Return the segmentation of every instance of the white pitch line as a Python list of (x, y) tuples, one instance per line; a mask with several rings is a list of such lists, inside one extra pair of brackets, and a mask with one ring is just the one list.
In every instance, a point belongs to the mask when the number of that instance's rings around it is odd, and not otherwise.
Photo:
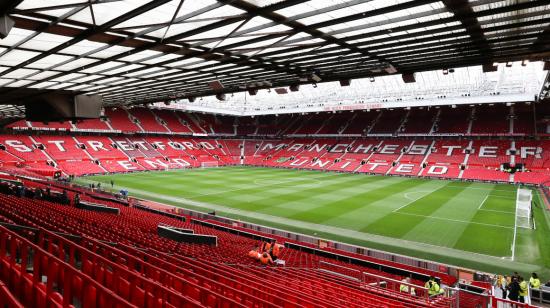
[(477, 209), (480, 211), (485, 211), (496, 212), (500, 213), (515, 214), (514, 212), (506, 211), (495, 210), (483, 209)]
[[(310, 186), (313, 184), (317, 186), (323, 182), (319, 179), (330, 179), (336, 175), (324, 175), (320, 177), (307, 178), (301, 177), (286, 181), (275, 182), (262, 184), (257, 184), (254, 182), (257, 186), (248, 186), (244, 188), (239, 188), (227, 190), (219, 191), (208, 193), (200, 193), (195, 196), (186, 197), (190, 199), (206, 196), (217, 195), (232, 192), (250, 189), (252, 188), (265, 187), (280, 185), (282, 184), (298, 182), (309, 180), (317, 182), (308, 184), (306, 185)], [(283, 186), (286, 187), (291, 187), (289, 186)]]
[(441, 217), (431, 216), (416, 214), (400, 212), (396, 212), (399, 214), (428, 218), (443, 220), (455, 222), (470, 224), (475, 224), (488, 226), (492, 227), (496, 227), (510, 229), (514, 229), (513, 227), (509, 227), (505, 226), (491, 224), (481, 223), (469, 221), (460, 220), (445, 218)]
[[(464, 186), (460, 186), (448, 185), (450, 186), (446, 186), (446, 188), (465, 188), (465, 190), (471, 189), (478, 190), (482, 190), (500, 192), (512, 192), (510, 193), (514, 192), (509, 190), (503, 189), (496, 189), (492, 188), (476, 187)], [(485, 184), (483, 183), (478, 183), (481, 184)]]
[(412, 200), (396, 209), (391, 212), (396, 212), (405, 207), (417, 201), (434, 192), (435, 191), (430, 191), (428, 192), (424, 195), (416, 199)]
[(485, 203), (489, 196), (489, 195), (488, 193), (478, 207), (478, 210), (480, 210), (484, 203)]

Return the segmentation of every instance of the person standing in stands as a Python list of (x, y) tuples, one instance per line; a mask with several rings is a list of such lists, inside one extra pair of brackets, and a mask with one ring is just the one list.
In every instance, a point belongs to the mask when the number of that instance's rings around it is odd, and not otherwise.
[(506, 275), (504, 275), (499, 277), (499, 281), (498, 284), (502, 292), (502, 299), (506, 299), (507, 297), (507, 287), (508, 283)]
[(74, 197), (74, 205), (77, 206), (80, 202), (80, 197), (79, 193), (76, 193)]
[(264, 251), (269, 253), (271, 249), (272, 246), (270, 242), (265, 242), (264, 249)]
[(409, 287), (409, 285), (411, 282), (409, 277), (407, 277), (403, 279), (401, 284), (400, 285), (400, 292), (407, 293), (408, 293), (414, 296), (415, 295), (416, 295), (414, 287)]
[(271, 256), (273, 261), (275, 261), (278, 259), (280, 251), (280, 246), (277, 244), (275, 239), (272, 241), (270, 254)]
[(513, 301), (518, 301), (519, 295), (520, 285), (519, 287), (518, 279), (515, 277), (513, 277), (511, 283), (509, 283), (507, 287), (508, 293), (508, 298)]
[(25, 191), (25, 189), (23, 185), (18, 185), (20, 186), (17, 186), (16, 192), (16, 196), (19, 197), (24, 197)]
[(39, 188), (37, 188), (35, 192), (34, 198), (37, 199), (42, 199), (43, 195), (42, 190)]
[(529, 284), (532, 289), (540, 289), (541, 283), (540, 279), (539, 279), (537, 274), (536, 273), (532, 273), (532, 275), (529, 281)]
[(528, 295), (528, 285), (527, 281), (524, 280), (523, 277), (520, 276), (518, 282), (519, 280), (519, 299), (518, 297), (519, 302), (524, 303), (525, 303), (525, 299)]

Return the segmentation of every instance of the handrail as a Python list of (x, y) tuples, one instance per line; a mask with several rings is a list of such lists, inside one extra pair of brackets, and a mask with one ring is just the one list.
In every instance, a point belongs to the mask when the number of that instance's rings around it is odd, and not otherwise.
[(5, 284), (0, 280), (0, 306), (2, 307), (23, 308), (25, 308), (10, 291), (7, 285)]
[[(144, 289), (151, 290), (157, 297), (169, 303), (185, 303), (195, 307), (193, 300), (184, 295), (174, 291), (157, 282), (154, 282), (145, 278), (133, 271), (129, 271), (122, 266), (92, 251), (87, 250), (83, 247), (79, 245), (45, 229), (40, 228), (39, 245), (43, 245), (52, 249), (52, 238), (59, 241), (64, 244), (58, 247), (65, 247), (71, 250), (81, 249), (80, 262), (84, 263), (84, 261), (89, 259), (97, 263), (98, 262), (105, 265), (112, 269), (113, 274), (124, 273), (125, 277), (128, 279), (131, 286), (138, 286)], [(76, 266), (77, 260), (73, 258), (69, 258), (69, 265), (72, 267)], [(59, 250), (59, 253), (63, 253), (65, 256), (65, 251)], [(71, 251), (68, 255), (74, 255)]]
[[(362, 271), (363, 276), (369, 276), (377, 278), (382, 279), (385, 281), (388, 281), (413, 287), (416, 289), (418, 289), (428, 291), (429, 289), (423, 286), (418, 285), (400, 280), (395, 279), (384, 276), (379, 275), (371, 273), (363, 272)], [(364, 280), (363, 283), (366, 283)]]
[[(299, 244), (286, 242), (285, 245), (287, 247), (294, 248), (298, 247), (299, 251), (304, 249), (314, 254), (331, 257), (337, 260), (343, 259), (346, 260), (350, 260), (357, 264), (368, 267), (372, 268), (376, 268), (382, 271), (388, 270), (388, 269), (399, 273), (399, 275), (417, 279), (420, 280), (425, 280), (427, 281), (430, 276), (429, 275), (406, 269), (400, 268), (390, 265), (388, 265), (374, 261), (357, 258), (350, 256), (345, 255), (330, 251), (327, 251), (320, 249)], [(439, 284), (441, 279), (439, 277), (434, 277)]]
[[(61, 267), (62, 275), (67, 282), (74, 277), (78, 277), (82, 279), (83, 287), (88, 287), (95, 288), (99, 293), (109, 296), (110, 301), (108, 304), (115, 306), (130, 306), (130, 303), (111, 290), (106, 288), (100, 283), (69, 265), (65, 262), (39, 246), (30, 242), (29, 240), (0, 225), (0, 257), (7, 252), (9, 260), (12, 264), (16, 262), (16, 255), (20, 253), (20, 265), (21, 269), (27, 269), (30, 255), (32, 252), (34, 261), (32, 266), (33, 276), (32, 283), (35, 288), (41, 283), (38, 279), (44, 275), (49, 275), (51, 270), (49, 265), (54, 264)], [(72, 300), (71, 293), (71, 284), (65, 284), (63, 292), (66, 296), (63, 297), (64, 305), (68, 306)], [(50, 295), (54, 292), (53, 287), (54, 279), (48, 279), (46, 285), (46, 294)], [(48, 260), (48, 264), (43, 264), (44, 260)]]

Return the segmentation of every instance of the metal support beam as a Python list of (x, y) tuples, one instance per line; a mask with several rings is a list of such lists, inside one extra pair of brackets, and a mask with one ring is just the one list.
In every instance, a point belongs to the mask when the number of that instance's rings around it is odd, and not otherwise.
[(1, 1), (0, 2), (0, 15), (10, 14), (23, 0), (3, 0)]
[(461, 22), (465, 29), (468, 34), (478, 47), (479, 51), (484, 50), (489, 57), (493, 54), (491, 47), (485, 37), (484, 32), (478, 20), (475, 16), (475, 12), (470, 5), (468, 0), (443, 0), (444, 5), (446, 6), (450, 13), (454, 14), (454, 18)]

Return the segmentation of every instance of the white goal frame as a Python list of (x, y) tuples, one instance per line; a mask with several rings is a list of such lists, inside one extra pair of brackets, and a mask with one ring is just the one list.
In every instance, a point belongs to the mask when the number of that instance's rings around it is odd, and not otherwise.
[(215, 168), (219, 167), (219, 162), (217, 161), (207, 161), (205, 162), (201, 162), (201, 168)]
[(515, 223), (516, 227), (532, 229), (532, 225), (531, 221), (532, 219), (531, 210), (533, 197), (532, 195), (532, 191), (529, 189), (518, 188), (516, 200)]
[(534, 226), (532, 222), (532, 198), (533, 198), (531, 189), (518, 188), (516, 198), (515, 222), (514, 227), (514, 231), (512, 245), (511, 249), (512, 257), (511, 256), (512, 262), (515, 258), (515, 246), (517, 235), (517, 229), (520, 228), (533, 229)]

